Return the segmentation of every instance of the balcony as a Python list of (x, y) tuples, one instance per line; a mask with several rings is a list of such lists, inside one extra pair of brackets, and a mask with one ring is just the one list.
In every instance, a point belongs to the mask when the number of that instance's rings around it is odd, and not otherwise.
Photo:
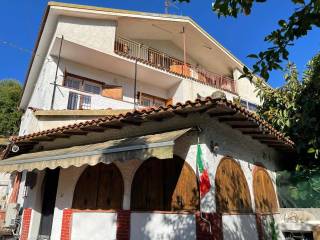
[(118, 36), (115, 41), (115, 53), (122, 56), (127, 57), (152, 66), (171, 73), (211, 86), (215, 88), (230, 92), (237, 95), (236, 91), (235, 82), (232, 78), (213, 73), (202, 68), (197, 66), (193, 66), (189, 63), (185, 64), (183, 61), (169, 55), (147, 46), (131, 40), (123, 38)]

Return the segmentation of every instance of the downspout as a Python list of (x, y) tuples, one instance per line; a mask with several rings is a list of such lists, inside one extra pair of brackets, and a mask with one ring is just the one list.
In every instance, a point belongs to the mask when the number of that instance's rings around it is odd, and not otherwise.
[(135, 62), (135, 66), (134, 81), (134, 110), (136, 110), (136, 106), (137, 90), (137, 61), (138, 61), (136, 58)]

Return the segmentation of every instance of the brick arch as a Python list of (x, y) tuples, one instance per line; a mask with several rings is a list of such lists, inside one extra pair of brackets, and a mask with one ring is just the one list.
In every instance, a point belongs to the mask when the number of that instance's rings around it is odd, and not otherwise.
[(271, 179), (269, 174), (262, 164), (257, 164), (259, 165), (256, 165), (253, 171), (253, 188), (255, 205), (255, 209), (257, 213), (273, 213), (278, 212), (278, 203), (276, 193)]
[(181, 158), (175, 155), (172, 159), (163, 159), (151, 158), (145, 161), (137, 170), (132, 183), (131, 192), (131, 210), (143, 210), (147, 211), (156, 210), (168, 211), (183, 210), (199, 210), (199, 192), (197, 178), (195, 173), (188, 163)]
[(252, 206), (249, 188), (244, 174), (239, 163), (236, 162), (233, 158), (229, 157), (223, 157), (220, 162), (217, 169), (215, 179), (216, 194), (216, 198), (217, 212), (222, 213), (252, 213)]
[(77, 182), (74, 192), (73, 199), (72, 208), (81, 210), (88, 209), (94, 210), (99, 209), (105, 210), (114, 209), (122, 209), (123, 196), (124, 190), (124, 184), (121, 172), (118, 168), (114, 163), (108, 164), (100, 163), (94, 166), (88, 166), (82, 173)]

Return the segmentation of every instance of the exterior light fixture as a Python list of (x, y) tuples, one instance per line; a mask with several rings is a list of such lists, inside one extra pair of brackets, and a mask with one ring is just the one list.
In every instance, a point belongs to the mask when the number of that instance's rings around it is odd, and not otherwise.
[(216, 154), (217, 154), (220, 148), (218, 143), (214, 143), (213, 141), (210, 142), (210, 146), (211, 152), (212, 152)]
[(15, 153), (17, 153), (19, 150), (20, 149), (19, 146), (18, 147), (15, 143), (11, 148), (11, 151)]

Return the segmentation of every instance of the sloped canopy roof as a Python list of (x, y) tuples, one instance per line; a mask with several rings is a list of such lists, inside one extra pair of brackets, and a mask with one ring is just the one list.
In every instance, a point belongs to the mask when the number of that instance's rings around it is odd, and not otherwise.
[(183, 129), (179, 130), (131, 138), (111, 140), (105, 142), (86, 145), (75, 146), (66, 148), (23, 154), (9, 158), (0, 162), (0, 172), (22, 171), (24, 170), (31, 171), (35, 169), (42, 170), (46, 168), (54, 169), (58, 167), (67, 168), (71, 166), (79, 167), (86, 164), (91, 165), (95, 165), (101, 162), (108, 164), (115, 160), (126, 161), (124, 160), (138, 159), (145, 160), (151, 157), (155, 157), (161, 159), (173, 158), (173, 151), (174, 141), (191, 129)]
[(27, 146), (28, 149), (42, 141), (51, 141), (58, 138), (64, 138), (76, 135), (85, 135), (91, 132), (103, 132), (109, 129), (120, 129), (126, 125), (142, 126), (146, 122), (157, 122), (160, 120), (168, 119), (176, 115), (182, 115), (186, 117), (190, 114), (195, 113), (203, 113), (207, 114), (211, 117), (217, 118), (221, 122), (230, 125), (233, 129), (241, 131), (244, 135), (248, 135), (264, 144), (276, 149), (286, 151), (294, 151), (294, 143), (254, 113), (232, 102), (225, 99), (216, 99), (209, 97), (204, 100), (198, 99), (193, 102), (188, 101), (184, 104), (180, 103), (163, 107), (138, 110), (119, 115), (102, 117), (97, 119), (66, 126), (51, 129), (23, 136), (13, 137), (10, 141), (20, 146)]

